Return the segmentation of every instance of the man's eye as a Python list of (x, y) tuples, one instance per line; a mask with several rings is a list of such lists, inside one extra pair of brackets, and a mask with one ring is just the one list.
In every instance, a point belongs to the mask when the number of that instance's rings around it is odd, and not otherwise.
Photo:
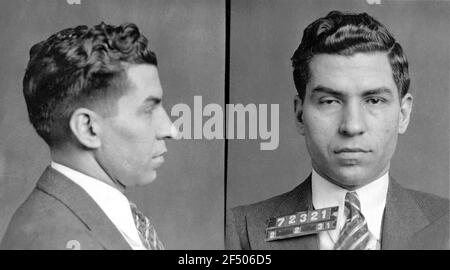
[(375, 105), (384, 103), (386, 102), (385, 99), (381, 98), (369, 98), (368, 100), (367, 98), (367, 103)]
[(321, 99), (320, 98), (319, 103), (325, 105), (330, 105), (337, 104), (340, 102), (336, 99), (324, 98), (325, 99)]

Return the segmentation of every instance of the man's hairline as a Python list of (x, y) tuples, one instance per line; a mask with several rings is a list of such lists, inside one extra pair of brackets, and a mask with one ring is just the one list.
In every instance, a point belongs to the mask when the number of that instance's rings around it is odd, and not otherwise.
[[(121, 62), (122, 68), (118, 77), (112, 80), (119, 80), (119, 83), (109, 87), (123, 87), (123, 89), (114, 89), (118, 92), (115, 94), (108, 94), (101, 100), (94, 101), (95, 104), (92, 106), (99, 106), (98, 103), (105, 102), (109, 105), (112, 103), (114, 103), (111, 108), (113, 108), (114, 112), (108, 109), (107, 115), (102, 115), (102, 117), (113, 117), (117, 115), (117, 106), (120, 99), (125, 96), (128, 92), (133, 90), (136, 86), (136, 84), (130, 80), (129, 70), (134, 67), (143, 65), (150, 66), (157, 68), (157, 65), (152, 63), (137, 63)], [(93, 111), (96, 113), (100, 113), (94, 109), (86, 108)], [(74, 110), (75, 111), (80, 108), (84, 108), (82, 105)], [(119, 76), (125, 76), (122, 78)]]

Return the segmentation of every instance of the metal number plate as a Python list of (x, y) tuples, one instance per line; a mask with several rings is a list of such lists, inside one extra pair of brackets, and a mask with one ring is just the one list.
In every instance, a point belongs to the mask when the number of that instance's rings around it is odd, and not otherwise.
[(320, 231), (331, 230), (336, 228), (337, 223), (338, 207), (333, 207), (314, 210), (298, 212), (293, 214), (274, 218), (271, 218), (268, 223), (268, 227), (266, 229), (266, 241), (270, 241), (300, 236), (317, 233)]

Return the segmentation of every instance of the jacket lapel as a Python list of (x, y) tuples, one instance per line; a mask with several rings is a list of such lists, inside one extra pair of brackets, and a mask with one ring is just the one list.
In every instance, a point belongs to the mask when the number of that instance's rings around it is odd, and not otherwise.
[[(307, 179), (289, 193), (287, 197), (271, 215), (271, 217), (275, 217), (279, 216), (288, 215), (296, 212), (308, 210), (312, 210), (313, 208), (312, 200), (311, 181), (311, 174)], [(277, 245), (279, 249), (312, 250), (318, 250), (318, 238), (317, 234), (312, 234), (298, 237), (275, 241), (271, 242), (276, 245)]]
[(115, 226), (92, 198), (80, 187), (72, 181), (49, 166), (44, 172), (37, 184), (37, 187), (47, 193), (53, 196), (61, 202), (67, 207), (91, 230), (94, 237), (103, 245), (105, 249), (131, 249), (129, 245)]
[(389, 185), (383, 221), (381, 249), (409, 249), (408, 244), (416, 232), (427, 226), (429, 222), (417, 204), (404, 188), (399, 185), (395, 180), (391, 178)]

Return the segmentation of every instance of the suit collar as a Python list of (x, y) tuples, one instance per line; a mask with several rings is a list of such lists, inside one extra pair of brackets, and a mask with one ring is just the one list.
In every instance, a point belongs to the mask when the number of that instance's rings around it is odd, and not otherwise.
[[(288, 193), (286, 198), (273, 212), (271, 216), (272, 217), (287, 215), (300, 211), (311, 210), (313, 209), (312, 199), (311, 182), (311, 175), (309, 175), (307, 179), (290, 192)], [(279, 246), (280, 244), (280, 249), (312, 250), (317, 250), (319, 246), (318, 245), (318, 238), (317, 234), (312, 234), (294, 238), (287, 239), (276, 241)]]
[(100, 243), (107, 249), (130, 249), (130, 247), (115, 226), (95, 202), (84, 190), (69, 179), (49, 166), (47, 167), (37, 184), (37, 187), (55, 198), (61, 202), (67, 207), (89, 228)]
[(428, 225), (429, 223), (426, 217), (415, 201), (405, 188), (401, 187), (395, 180), (391, 178), (388, 189), (386, 205), (383, 222), (381, 249), (403, 249), (407, 248), (407, 243), (415, 233)]

